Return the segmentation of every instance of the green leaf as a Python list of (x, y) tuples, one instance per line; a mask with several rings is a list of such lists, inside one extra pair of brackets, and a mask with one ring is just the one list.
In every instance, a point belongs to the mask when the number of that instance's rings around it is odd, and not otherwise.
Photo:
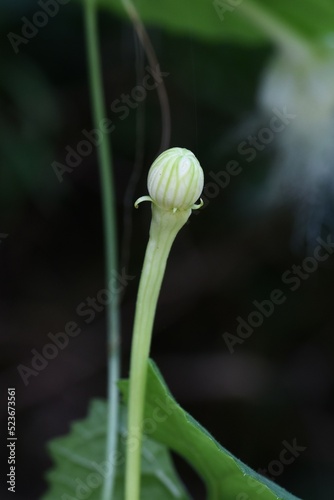
[[(49, 486), (47, 493), (43, 496), (43, 500), (75, 500), (79, 498), (87, 500), (100, 500), (102, 481), (110, 466), (105, 460), (106, 429), (107, 405), (105, 401), (95, 399), (91, 404), (87, 418), (72, 425), (71, 431), (67, 436), (55, 439), (49, 443), (50, 452), (55, 464), (53, 468), (47, 475)], [(150, 439), (145, 439), (142, 452), (142, 485), (141, 500), (189, 500), (189, 497), (176, 474), (168, 452), (164, 446)], [(113, 500), (124, 500), (124, 472), (126, 431), (125, 416), (123, 412), (119, 437), (119, 446), (118, 455), (114, 459), (116, 465), (116, 480)]]
[[(148, 367), (145, 408), (145, 425), (150, 431), (150, 436), (175, 451), (187, 460), (205, 481), (209, 500), (298, 500), (295, 496), (289, 493), (279, 486), (254, 471), (235, 457), (218, 443), (209, 433), (176, 403), (155, 364), (149, 360)], [(126, 399), (128, 391), (128, 381), (120, 381), (120, 388)]]
[[(142, 1), (134, 3), (144, 23), (153, 26), (160, 26), (173, 33), (184, 34), (191, 34), (203, 39), (207, 39), (213, 41), (218, 41), (222, 39), (238, 37), (239, 40), (256, 42), (264, 39), (263, 35), (246, 20), (239, 17), (231, 16), (228, 23), (222, 23), (212, 2), (205, 0), (191, 0), (186, 1), (174, 0), (170, 0), (162, 5), (162, 1), (146, 0)], [(127, 18), (124, 8), (122, 0), (99, 0), (100, 5), (111, 9), (117, 14)]]
[[(275, 34), (272, 28), (272, 23), (297, 34), (299, 36), (317, 42), (324, 36), (333, 32), (333, 21), (334, 9), (332, 0), (242, 0), (238, 1), (224, 0), (190, 0), (186, 1), (172, 0), (165, 2), (154, 0), (132, 0), (145, 23), (154, 26), (160, 26), (172, 32), (182, 34), (191, 34), (211, 41), (230, 40), (247, 43), (252, 42), (259, 42), (272, 39)], [(122, 0), (99, 0), (100, 5), (109, 8), (122, 17), (126, 16)], [(265, 17), (267, 23), (262, 23)]]

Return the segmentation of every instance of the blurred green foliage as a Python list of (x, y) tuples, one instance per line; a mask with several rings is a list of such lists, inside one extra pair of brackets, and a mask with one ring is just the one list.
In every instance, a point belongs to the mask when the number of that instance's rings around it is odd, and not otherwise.
[[(274, 214), (262, 208), (254, 214), (253, 206), (274, 157), (270, 146), (249, 166), (237, 152), (238, 142), (261, 127), (261, 118), (254, 112), (259, 81), (275, 48), (273, 38), (244, 14), (242, 4), (221, 21), (212, 1), (162, 1), (137, 0), (135, 4), (146, 23), (162, 69), (171, 73), (166, 82), (172, 113), (172, 144), (194, 149), (206, 173), (222, 170), (228, 160), (238, 159), (244, 172), (216, 196), (204, 210), (190, 222), (172, 254), (157, 317), (152, 355), (158, 361), (175, 396), (223, 445), (255, 469), (267, 465), (276, 455), (283, 439), (298, 435), (309, 450), (277, 481), (306, 499), (331, 498), (333, 471), (333, 365), (333, 292), (334, 266), (330, 260), (315, 273), (230, 358), (221, 334), (236, 329), (236, 317), (250, 314), (253, 299), (263, 300), (279, 285), (282, 273), (304, 257), (290, 252), (291, 215), (287, 209)], [(31, 19), (38, 8), (35, 0), (2, 0), (0, 7), (1, 52), (0, 105), (0, 188), (1, 220), (0, 233), (10, 234), (0, 245), (3, 365), (14, 373), (17, 365), (31, 358), (31, 349), (45, 345), (47, 331), (60, 331), (85, 296), (94, 296), (104, 285), (99, 188), (95, 153), (60, 184), (51, 168), (52, 161), (64, 159), (66, 145), (77, 146), (82, 129), (91, 127), (80, 1), (68, 3), (16, 56), (7, 38), (8, 32), (21, 33), (23, 15)], [(39, 498), (46, 486), (42, 478), (49, 465), (44, 444), (51, 438), (68, 432), (68, 423), (85, 415), (90, 397), (105, 394), (105, 360), (104, 317), (101, 311), (93, 325), (82, 325), (84, 334), (25, 389), (18, 379), (19, 417), (25, 427), (18, 459), (22, 481), (19, 493), (23, 499)], [(120, 1), (101, 0), (101, 48), (104, 64), (107, 116), (114, 118), (109, 105), (136, 85), (136, 44), (131, 25)], [(147, 170), (160, 144), (161, 119), (157, 95), (153, 93), (125, 121), (119, 121), (110, 137), (114, 150), (120, 234), (123, 229), (124, 194), (133, 168), (137, 136), (136, 123), (138, 110), (146, 115), (141, 148), (144, 157), (143, 172)], [(315, 46), (330, 46), (333, 34), (333, 4), (332, 0), (256, 1), (253, 5)], [(137, 212), (131, 241), (130, 274), (139, 275), (148, 228), (149, 210)], [(124, 302), (124, 371), (125, 377), (136, 288), (135, 280), (126, 291)], [(139, 197), (146, 189), (144, 172), (135, 191)], [(190, 488), (197, 480), (179, 463)]]
[[(332, 16), (333, 12), (333, 6), (331, 0), (281, 0), (277, 2), (273, 0), (242, 0), (238, 2), (232, 2), (221, 0), (197, 0), (180, 2), (176, 0), (169, 0), (167, 9), (162, 8), (161, 4), (153, 0), (139, 0), (133, 2), (145, 23), (161, 26), (176, 34), (191, 34), (200, 38), (217, 42), (229, 40), (239, 43), (258, 43), (270, 39), (270, 33), (265, 31), (261, 21), (261, 14), (278, 23), (284, 25), (301, 36), (311, 40), (316, 43), (320, 42), (322, 37), (332, 32), (333, 26)], [(122, 0), (99, 0), (100, 4), (107, 7), (124, 17), (124, 5)], [(218, 12), (225, 18), (220, 20)]]

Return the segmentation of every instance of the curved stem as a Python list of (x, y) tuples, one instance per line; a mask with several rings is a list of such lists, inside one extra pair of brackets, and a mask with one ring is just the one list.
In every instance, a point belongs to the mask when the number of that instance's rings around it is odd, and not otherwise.
[(141, 450), (143, 418), (148, 357), (149, 353), (156, 307), (169, 253), (174, 240), (178, 232), (189, 218), (191, 210), (173, 212), (163, 210), (152, 203), (152, 220), (150, 230), (150, 236), (144, 260), (137, 299), (131, 354), (128, 412), (128, 431), (125, 489), (125, 500), (139, 500), (140, 495)]
[[(143, 47), (150, 65), (153, 67), (159, 67), (159, 63), (155, 51), (145, 27), (135, 6), (132, 0), (122, 0), (123, 5), (129, 16), (139, 39)], [(160, 85), (157, 86), (157, 91), (160, 104), (162, 120), (162, 131), (161, 142), (159, 151), (161, 152), (167, 149), (170, 143), (171, 129), (171, 116), (168, 96), (164, 81), (162, 81)]]
[[(119, 379), (120, 369), (120, 324), (119, 301), (118, 293), (111, 286), (110, 289), (112, 299), (107, 307), (108, 355), (108, 420), (106, 454), (106, 460), (111, 465), (110, 472), (105, 479), (103, 487), (102, 500), (111, 500), (115, 476), (115, 459), (117, 452), (119, 406), (119, 399), (117, 383)], [(117, 239), (113, 177), (112, 172), (112, 157), (108, 137), (104, 134), (102, 142), (97, 150), (99, 164), (105, 244), (105, 263), (108, 284), (117, 270)], [(85, 0), (85, 23), (88, 65), (94, 125), (96, 129), (100, 130), (100, 125), (105, 117), (101, 64), (98, 43), (97, 13), (95, 0)]]
[[(136, 111), (136, 134), (135, 155), (133, 169), (124, 196), (123, 236), (121, 244), (120, 255), (120, 267), (127, 269), (129, 262), (133, 222), (133, 206), (134, 194), (141, 176), (144, 163), (144, 157), (146, 128), (146, 105), (144, 100)], [(138, 85), (143, 81), (144, 75), (144, 51), (142, 45), (139, 43), (137, 33), (134, 31), (136, 66), (136, 84)]]

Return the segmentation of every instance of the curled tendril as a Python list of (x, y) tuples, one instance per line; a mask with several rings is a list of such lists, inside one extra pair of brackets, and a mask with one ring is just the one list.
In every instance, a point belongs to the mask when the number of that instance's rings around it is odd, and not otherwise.
[(204, 203), (203, 199), (201, 198), (200, 197), (200, 202), (196, 204), (195, 204), (190, 208), (193, 210), (197, 210), (203, 207)]
[(134, 206), (137, 210), (139, 205), (139, 204), (146, 201), (149, 201), (154, 203), (153, 199), (150, 196), (146, 195), (144, 196), (143, 196), (139, 198), (135, 201)]

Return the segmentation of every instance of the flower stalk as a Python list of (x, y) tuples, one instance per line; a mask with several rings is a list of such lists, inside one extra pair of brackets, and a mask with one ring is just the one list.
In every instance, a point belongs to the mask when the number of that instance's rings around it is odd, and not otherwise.
[(189, 150), (178, 148), (173, 148), (161, 154), (152, 165), (148, 178), (148, 189), (151, 196), (145, 196), (136, 201), (136, 206), (143, 201), (152, 201), (152, 217), (149, 240), (145, 256), (140, 282), (137, 299), (131, 354), (128, 414), (128, 430), (125, 493), (125, 500), (140, 500), (141, 449), (147, 367), (156, 307), (159, 294), (170, 250), (177, 234), (187, 221), (193, 209), (199, 208), (201, 204), (193, 205), (203, 190), (203, 171), (194, 155)]
[[(106, 461), (111, 463), (110, 473), (105, 477), (102, 489), (101, 500), (109, 500), (113, 495), (116, 471), (112, 458), (117, 454), (118, 442), (119, 396), (117, 384), (120, 373), (120, 321), (119, 294), (111, 289), (112, 299), (107, 308), (108, 376), (108, 406), (106, 456)], [(106, 278), (108, 283), (118, 266), (117, 251), (117, 239), (114, 185), (112, 169), (113, 164), (111, 148), (109, 142), (109, 138), (105, 135), (100, 146), (97, 150), (100, 176), (102, 209), (104, 232), (105, 258)], [(96, 0), (84, 0), (84, 15), (87, 51), (87, 58), (94, 125), (98, 129), (105, 116), (105, 110), (102, 77), (102, 68), (99, 49), (97, 13)]]

